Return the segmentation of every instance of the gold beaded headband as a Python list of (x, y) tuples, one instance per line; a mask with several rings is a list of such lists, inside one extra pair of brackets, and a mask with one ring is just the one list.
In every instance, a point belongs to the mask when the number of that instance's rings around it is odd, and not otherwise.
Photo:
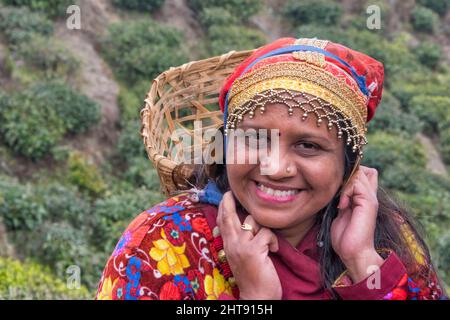
[[(352, 90), (346, 82), (352, 80), (338, 78), (323, 68), (305, 61), (297, 62), (281, 62), (260, 67), (236, 80), (230, 90), (228, 97), (228, 114), (224, 130), (234, 129), (237, 123), (243, 120), (244, 115), (248, 113), (251, 119), (254, 115), (255, 110), (259, 107), (260, 112), (264, 113), (266, 105), (272, 103), (282, 103), (289, 107), (288, 112), (291, 117), (294, 108), (299, 108), (303, 110), (302, 120), (306, 119), (309, 113), (315, 114), (317, 118), (317, 125), (320, 126), (323, 120), (327, 120), (327, 127), (331, 130), (334, 124), (338, 130), (338, 138), (342, 138), (343, 132), (347, 132), (347, 144), (353, 143), (353, 151), (362, 156), (362, 146), (368, 143), (365, 136), (367, 130), (365, 125), (367, 116), (367, 99), (356, 91)], [(317, 57), (318, 53), (302, 52), (304, 58), (309, 60), (320, 61)], [(298, 97), (304, 97), (303, 101), (298, 102)]]

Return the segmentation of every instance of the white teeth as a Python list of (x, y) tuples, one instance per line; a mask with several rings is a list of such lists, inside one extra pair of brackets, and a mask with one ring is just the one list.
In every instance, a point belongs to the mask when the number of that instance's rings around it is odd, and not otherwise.
[(292, 189), (294, 190), (278, 190), (267, 187), (262, 184), (258, 183), (257, 186), (260, 190), (269, 195), (275, 196), (278, 197), (286, 197), (297, 194), (300, 191), (298, 190)]

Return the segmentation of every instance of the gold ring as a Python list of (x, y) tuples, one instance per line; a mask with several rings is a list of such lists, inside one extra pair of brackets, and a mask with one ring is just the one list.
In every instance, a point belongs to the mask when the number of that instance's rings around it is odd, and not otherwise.
[(218, 258), (219, 262), (223, 263), (227, 261), (226, 256), (226, 255), (223, 249), (221, 249), (218, 253)]
[(253, 236), (254, 234), (254, 230), (252, 226), (253, 225), (251, 225), (247, 223), (243, 223), (241, 226), (242, 231), (243, 230), (252, 232)]

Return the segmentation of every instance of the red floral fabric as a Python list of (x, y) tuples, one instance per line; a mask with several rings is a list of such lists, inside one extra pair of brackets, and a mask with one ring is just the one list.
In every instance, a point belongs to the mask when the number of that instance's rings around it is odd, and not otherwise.
[[(228, 264), (219, 261), (218, 252), (221, 247), (221, 236), (213, 231), (217, 207), (208, 204), (192, 202), (187, 193), (171, 198), (139, 214), (124, 232), (106, 265), (99, 283), (96, 299), (139, 300), (172, 300), (239, 299), (239, 290), (233, 280)], [(421, 276), (407, 275), (405, 266), (395, 254), (391, 252), (380, 269), (380, 279), (381, 287), (374, 290), (367, 288), (367, 279), (357, 284), (352, 284), (349, 278), (344, 275), (337, 280), (334, 287), (335, 292), (343, 299), (440, 299), (444, 298), (435, 273), (430, 265), (424, 264), (419, 267)], [(280, 238), (280, 250), (275, 254), (270, 253), (283, 287), (283, 299), (329, 299), (333, 296), (323, 288), (320, 279), (317, 247), (314, 240), (317, 230), (313, 228), (302, 241), (297, 248), (289, 247), (288, 242)], [(297, 268), (306, 264), (309, 268)]]

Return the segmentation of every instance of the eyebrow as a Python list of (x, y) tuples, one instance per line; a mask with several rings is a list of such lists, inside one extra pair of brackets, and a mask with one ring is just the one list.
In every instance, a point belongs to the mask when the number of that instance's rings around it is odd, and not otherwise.
[[(296, 132), (295, 135), (300, 138), (314, 138), (319, 139), (326, 142), (330, 143), (332, 142), (328, 137), (321, 135), (314, 134), (309, 132)], [(252, 129), (257, 130), (264, 129), (269, 130), (276, 129), (278, 128), (270, 128), (255, 126), (254, 125), (242, 124), (239, 128), (244, 130), (248, 129)]]

